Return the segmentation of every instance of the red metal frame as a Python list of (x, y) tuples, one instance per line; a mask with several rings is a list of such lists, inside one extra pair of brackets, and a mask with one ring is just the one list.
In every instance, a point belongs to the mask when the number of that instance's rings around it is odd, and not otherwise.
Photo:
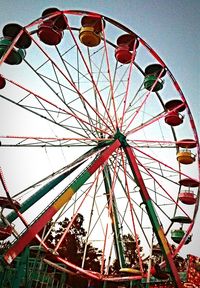
[(180, 288), (182, 287), (181, 281), (172, 256), (170, 246), (164, 234), (164, 232), (158, 221), (152, 202), (145, 185), (141, 174), (139, 169), (134, 155), (132, 151), (131, 147), (127, 146), (124, 149), (128, 159), (129, 163), (138, 185), (140, 188), (140, 192), (143, 200), (146, 206), (147, 211), (151, 222), (158, 241), (165, 257), (167, 264), (171, 271), (171, 275), (174, 281), (175, 287)]
[(47, 223), (57, 212), (60, 208), (70, 200), (73, 195), (78, 189), (80, 187), (85, 183), (89, 178), (101, 165), (107, 161), (109, 157), (115, 150), (121, 146), (121, 142), (117, 139), (104, 151), (102, 153), (96, 161), (77, 179), (74, 181), (77, 183), (76, 188), (73, 188), (73, 183), (68, 187), (60, 197), (54, 201), (50, 207), (30, 226), (28, 228), (22, 236), (8, 249), (4, 255), (5, 261), (10, 264), (23, 250), (30, 242), (35, 236)]

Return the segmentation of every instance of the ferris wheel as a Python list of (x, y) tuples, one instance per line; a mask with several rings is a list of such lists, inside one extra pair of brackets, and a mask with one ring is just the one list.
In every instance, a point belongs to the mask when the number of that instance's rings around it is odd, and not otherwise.
[[(181, 281), (173, 259), (182, 249), (192, 241), (192, 230), (198, 209), (200, 168), (198, 136), (190, 109), (181, 89), (170, 70), (154, 50), (137, 34), (117, 21), (93, 12), (47, 8), (39, 18), (24, 27), (16, 23), (11, 23), (4, 26), (0, 43), (0, 88), (1, 110), (3, 125), (0, 137), (2, 166), (1, 176), (2, 190), (0, 201), (1, 215), (0, 240), (10, 242), (3, 256), (4, 261), (9, 264), (31, 243), (35, 236), (40, 243), (52, 256), (53, 262), (59, 262), (69, 269), (91, 279), (103, 281), (134, 281), (139, 284), (150, 276), (144, 267), (144, 259), (152, 253), (152, 247), (159, 247), (163, 257), (162, 266), (168, 267), (168, 274), (176, 287), (181, 287)], [(83, 215), (86, 234), (84, 251), (81, 264), (74, 263), (63, 256), (60, 249), (64, 240), (78, 215)], [(123, 238), (129, 234), (135, 239), (138, 261), (137, 267), (130, 266), (124, 254)], [(101, 250), (100, 271), (88, 270), (85, 264), (88, 248), (92, 246)], [(48, 236), (60, 221), (64, 221), (66, 216), (70, 220), (53, 249), (48, 244)], [(112, 274), (109, 268), (114, 258), (119, 262), (119, 274)], [(42, 236), (38, 235), (42, 229)], [(172, 249), (174, 243), (176, 248)]]

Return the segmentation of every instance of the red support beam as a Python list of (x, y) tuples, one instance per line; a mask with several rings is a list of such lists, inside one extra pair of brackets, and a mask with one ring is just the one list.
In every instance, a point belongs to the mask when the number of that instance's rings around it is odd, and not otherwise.
[(146, 207), (153, 229), (155, 233), (160, 246), (163, 252), (167, 265), (170, 269), (172, 278), (174, 282), (175, 287), (177, 288), (181, 288), (182, 286), (181, 280), (172, 257), (171, 252), (170, 246), (166, 238), (163, 230), (157, 218), (155, 210), (152, 202), (146, 187), (138, 166), (135, 155), (134, 155), (132, 150), (130, 146), (126, 146), (125, 145), (124, 150), (127, 156), (129, 163), (137, 184), (140, 188), (140, 190), (141, 196)]
[(115, 150), (121, 146), (121, 142), (117, 139), (106, 149), (102, 152), (98, 158), (94, 161), (92, 165), (76, 178), (66, 190), (61, 194), (59, 198), (55, 200), (52, 204), (25, 232), (7, 251), (4, 255), (5, 261), (9, 264), (18, 256), (31, 241), (42, 228), (47, 224), (63, 205), (69, 202), (71, 198), (76, 192), (90, 177), (97, 169), (107, 161), (110, 156)]

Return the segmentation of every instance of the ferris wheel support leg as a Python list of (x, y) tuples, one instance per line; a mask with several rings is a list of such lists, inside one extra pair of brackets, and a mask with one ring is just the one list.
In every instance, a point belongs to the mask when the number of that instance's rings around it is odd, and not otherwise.
[[(126, 267), (126, 264), (122, 242), (120, 230), (116, 204), (115, 196), (113, 194), (112, 196), (112, 208), (110, 212), (110, 216), (112, 221), (112, 227), (114, 234), (115, 251), (116, 251), (117, 258), (119, 261), (121, 269), (122, 268)], [(104, 178), (104, 182), (106, 193), (108, 204), (110, 200), (110, 191), (112, 188), (112, 181), (110, 171), (108, 165), (105, 165), (103, 172)]]
[(79, 175), (55, 201), (51, 203), (51, 206), (47, 208), (42, 215), (40, 215), (32, 225), (28, 227), (28, 229), (22, 235), (7, 251), (3, 256), (5, 261), (9, 264), (17, 257), (32, 240), (36, 235), (52, 218), (65, 204), (69, 202), (72, 197), (77, 191), (90, 177), (98, 168), (106, 162), (111, 154), (122, 145), (118, 139), (117, 139), (106, 149), (102, 152), (98, 158), (83, 172)]
[(124, 150), (126, 154), (133, 174), (135, 178), (135, 180), (140, 189), (141, 196), (146, 207), (148, 214), (159, 244), (161, 248), (165, 258), (167, 265), (171, 272), (171, 276), (174, 282), (176, 288), (181, 288), (182, 286), (180, 278), (172, 257), (169, 244), (164, 234), (164, 232), (157, 218), (155, 210), (148, 192), (139, 169), (138, 165), (136, 161), (136, 158), (130, 146), (126, 145), (124, 145)]

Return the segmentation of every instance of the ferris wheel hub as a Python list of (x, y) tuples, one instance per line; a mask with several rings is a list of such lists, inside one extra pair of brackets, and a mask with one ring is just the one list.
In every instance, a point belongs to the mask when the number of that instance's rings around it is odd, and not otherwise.
[(129, 146), (128, 145), (126, 140), (126, 136), (123, 134), (121, 132), (118, 127), (117, 130), (114, 136), (114, 139), (118, 139), (121, 143), (123, 147)]

